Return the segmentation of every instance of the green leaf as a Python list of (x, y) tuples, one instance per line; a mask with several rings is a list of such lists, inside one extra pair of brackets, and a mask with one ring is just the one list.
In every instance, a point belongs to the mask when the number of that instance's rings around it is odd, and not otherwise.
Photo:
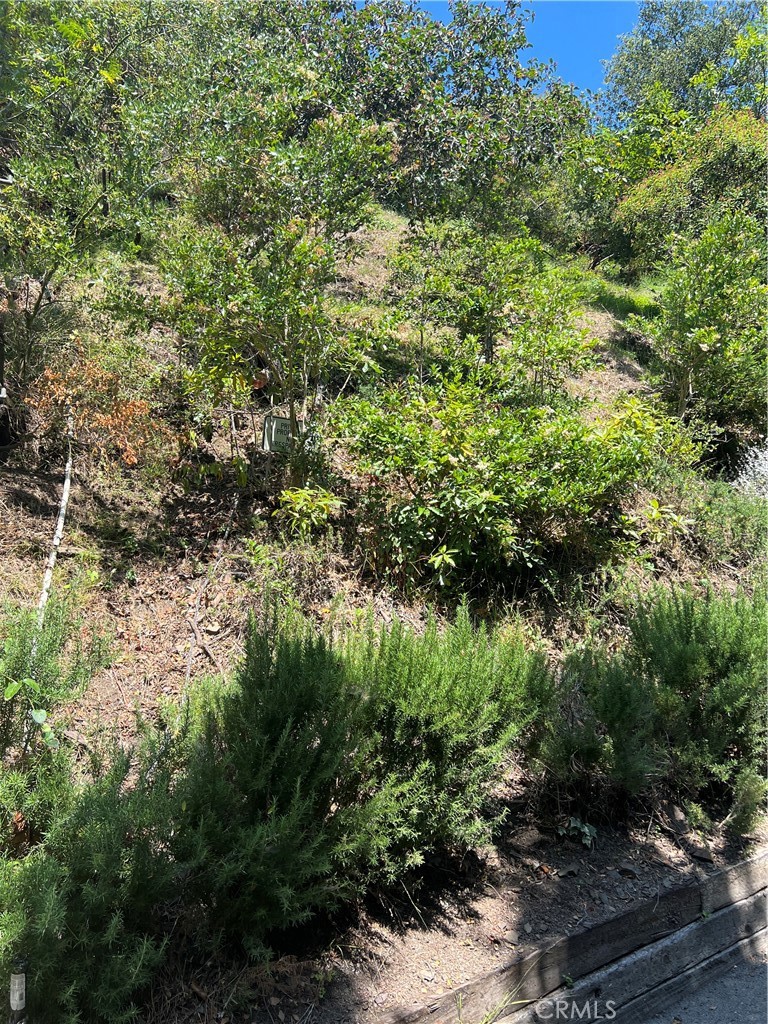
[(5, 688), (4, 695), (4, 699), (8, 701), (12, 700), (22, 687), (22, 682), (18, 681), (13, 681)]
[(60, 743), (57, 737), (51, 728), (47, 724), (43, 726), (42, 733), (42, 737), (44, 742), (49, 749), (54, 750), (59, 749)]
[(47, 718), (47, 714), (45, 710), (41, 709), (33, 709), (31, 712), (31, 716), (34, 721), (39, 725), (43, 725)]

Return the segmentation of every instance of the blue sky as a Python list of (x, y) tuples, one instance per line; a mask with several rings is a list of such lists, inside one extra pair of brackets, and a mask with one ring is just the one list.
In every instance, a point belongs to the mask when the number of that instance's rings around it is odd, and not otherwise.
[[(525, 0), (524, 6), (534, 12), (534, 22), (528, 25), (528, 39), (534, 45), (524, 53), (541, 60), (554, 59), (557, 63), (559, 77), (581, 89), (597, 90), (602, 85), (604, 69), (600, 61), (609, 59), (616, 50), (618, 35), (630, 32), (637, 19), (639, 4), (633, 0)], [(441, 0), (421, 0), (419, 5), (441, 20), (447, 20), (449, 16), (448, 3)]]

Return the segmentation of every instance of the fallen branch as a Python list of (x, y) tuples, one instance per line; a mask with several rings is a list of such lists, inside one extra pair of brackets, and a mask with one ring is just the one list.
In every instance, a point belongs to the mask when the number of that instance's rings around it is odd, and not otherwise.
[[(199, 648), (205, 653), (216, 669), (220, 676), (224, 677), (224, 671), (213, 653), (200, 634), (197, 622), (197, 612), (194, 620), (190, 623), (193, 634)], [(191, 674), (191, 660), (188, 658), (188, 665), (189, 671)], [(194, 654), (194, 644), (191, 649), (191, 653)]]
[(71, 485), (72, 467), (72, 446), (74, 430), (74, 421), (71, 408), (67, 416), (67, 439), (68, 455), (66, 463), (62, 496), (55, 531), (44, 574), (42, 591), (38, 605), (37, 621), (38, 633), (42, 630), (47, 602), (49, 598), (53, 574), (59, 549), (63, 535)]

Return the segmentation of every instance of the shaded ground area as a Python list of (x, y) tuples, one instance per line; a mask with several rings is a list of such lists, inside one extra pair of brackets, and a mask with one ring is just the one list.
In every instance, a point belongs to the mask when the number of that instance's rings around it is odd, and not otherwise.
[(682, 999), (678, 999), (669, 1009), (649, 1020), (647, 1024), (765, 1024), (768, 1020), (768, 946), (764, 941), (762, 952), (744, 960)]
[[(279, 963), (254, 1020), (261, 1024), (276, 1021), (312, 1021), (318, 1024), (373, 1024), (380, 1012), (429, 1003), (436, 997), (560, 937), (618, 915), (677, 886), (693, 875), (714, 871), (744, 857), (744, 846), (714, 845), (711, 849), (677, 836), (665, 825), (634, 829), (599, 828), (596, 846), (591, 851), (575, 840), (522, 823), (520, 816), (504, 829), (495, 846), (466, 857), (462, 863), (433, 862), (424, 877), (422, 888), (393, 894), (379, 906), (363, 908), (360, 918), (296, 984), (301, 957), (286, 962), (282, 979)], [(324, 999), (307, 989), (306, 978), (312, 974), (323, 979)], [(202, 1005), (195, 1020), (206, 1020)]]

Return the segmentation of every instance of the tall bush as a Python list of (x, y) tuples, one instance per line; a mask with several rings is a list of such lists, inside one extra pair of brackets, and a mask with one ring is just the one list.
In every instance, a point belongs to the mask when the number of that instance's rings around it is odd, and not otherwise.
[(28, 1011), (36, 1020), (70, 1024), (80, 1021), (126, 1023), (136, 1019), (136, 995), (148, 984), (161, 960), (170, 922), (163, 917), (163, 904), (176, 893), (177, 872), (167, 853), (173, 818), (166, 781), (146, 751), (136, 759), (113, 750), (111, 766), (101, 769), (85, 788), (75, 788), (70, 780), (67, 803), (59, 805), (43, 840), (20, 859), (0, 858), (0, 959), (6, 978), (15, 956), (27, 960)]
[(185, 866), (191, 898), (197, 900), (212, 933), (243, 944), (253, 957), (265, 956), (270, 933), (332, 908), (376, 882), (397, 880), (433, 849), (467, 845), (490, 833), (484, 802), (515, 739), (537, 717), (551, 680), (543, 659), (517, 644), (474, 629), (465, 609), (442, 633), (432, 621), (423, 637), (398, 624), (377, 632), (371, 625), (338, 641), (316, 632), (307, 622), (292, 614), (251, 625), (245, 661), (234, 685), (223, 690), (203, 687), (193, 699), (191, 718), (178, 739), (183, 772), (175, 790), (181, 813), (171, 842), (175, 857)]
[(764, 431), (766, 360), (766, 305), (768, 293), (764, 278), (765, 258), (764, 232), (757, 220), (742, 213), (728, 213), (711, 223), (698, 238), (678, 237), (672, 253), (672, 269), (661, 298), (661, 315), (654, 320), (638, 322), (641, 329), (651, 338), (680, 417), (692, 411), (725, 427)]
[(670, 766), (669, 777), (680, 790), (695, 794), (707, 787), (723, 787), (732, 800), (737, 780), (746, 773), (760, 772), (764, 769), (767, 704), (764, 669), (768, 628), (765, 598), (760, 594), (751, 599), (707, 594), (698, 597), (689, 591), (662, 593), (654, 602), (641, 604), (630, 623), (631, 639), (627, 655), (629, 668), (652, 682), (657, 725), (657, 739)]
[(375, 401), (356, 399), (346, 403), (337, 414), (337, 431), (354, 452), (367, 476), (359, 504), (365, 557), (374, 571), (391, 575), (401, 586), (431, 578), (443, 583), (468, 580), (503, 581), (530, 570), (545, 571), (551, 562), (577, 564), (603, 557), (620, 523), (621, 500), (631, 492), (648, 460), (663, 451), (683, 460), (692, 458), (691, 446), (650, 406), (634, 400), (602, 421), (590, 423), (569, 408), (522, 407), (525, 382), (510, 394), (489, 389), (485, 377), (454, 375), (423, 387), (414, 381), (381, 393)]
[(388, 840), (371, 866), (374, 874), (393, 880), (431, 849), (464, 847), (489, 838), (490, 823), (485, 806), (490, 789), (502, 778), (504, 765), (521, 736), (539, 720), (553, 693), (553, 676), (542, 653), (526, 649), (520, 640), (474, 626), (466, 607), (459, 608), (455, 622), (441, 630), (432, 618), (421, 635), (398, 623), (375, 632), (370, 624), (362, 636), (351, 633), (344, 643), (344, 657), (355, 691), (371, 695), (365, 706), (364, 731), (373, 738), (374, 759), (366, 765), (363, 789), (382, 792), (394, 784), (395, 795), (380, 826)]
[(180, 816), (173, 840), (174, 856), (187, 866), (189, 896), (199, 902), (202, 920), (208, 925), (209, 937), (243, 945), (255, 959), (266, 956), (269, 931), (306, 920), (314, 912), (331, 908), (357, 892), (359, 861), (364, 860), (366, 847), (376, 842), (376, 829), (370, 825), (371, 808), (359, 800), (360, 761), (370, 756), (370, 741), (361, 730), (361, 699), (346, 684), (343, 663), (330, 643), (299, 618), (291, 615), (286, 621), (251, 622), (244, 663), (234, 683), (222, 690), (205, 686), (193, 696), (190, 719), (177, 740), (184, 769), (176, 788)]

